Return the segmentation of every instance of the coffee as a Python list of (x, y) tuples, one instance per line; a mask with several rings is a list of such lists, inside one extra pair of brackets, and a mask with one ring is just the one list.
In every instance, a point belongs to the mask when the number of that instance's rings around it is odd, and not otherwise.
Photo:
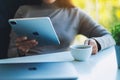
[(90, 48), (90, 46), (77, 46), (74, 48), (79, 49), (83, 49)]

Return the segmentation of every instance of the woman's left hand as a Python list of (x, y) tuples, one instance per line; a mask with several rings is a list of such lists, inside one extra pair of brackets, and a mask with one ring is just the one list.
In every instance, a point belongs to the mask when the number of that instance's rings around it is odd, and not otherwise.
[(91, 45), (92, 47), (92, 55), (95, 55), (98, 51), (98, 47), (97, 42), (93, 39), (89, 39), (85, 40), (84, 44), (87, 45)]

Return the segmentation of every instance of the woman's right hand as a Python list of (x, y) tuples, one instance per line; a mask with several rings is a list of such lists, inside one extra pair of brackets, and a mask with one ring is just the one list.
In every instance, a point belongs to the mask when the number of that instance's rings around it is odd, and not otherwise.
[(23, 52), (26, 53), (32, 48), (36, 46), (38, 43), (36, 40), (30, 40), (26, 37), (18, 37), (16, 40), (16, 47)]

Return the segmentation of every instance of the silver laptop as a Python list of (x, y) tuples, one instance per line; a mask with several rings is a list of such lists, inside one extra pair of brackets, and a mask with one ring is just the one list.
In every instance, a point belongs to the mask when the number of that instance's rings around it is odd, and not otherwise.
[(50, 54), (40, 55), (31, 56), (23, 57), (8, 59), (4, 59), (0, 60), (0, 80), (76, 80), (77, 78), (77, 73), (72, 63), (69, 62), (74, 60), (73, 59), (73, 58), (69, 52), (61, 52), (59, 53), (54, 53)]
[(71, 64), (73, 63), (65, 62), (49, 62), (47, 63), (30, 63), (26, 64), (28, 63), (10, 64), (0, 64), (0, 80), (77, 80), (77, 73), (73, 65)]

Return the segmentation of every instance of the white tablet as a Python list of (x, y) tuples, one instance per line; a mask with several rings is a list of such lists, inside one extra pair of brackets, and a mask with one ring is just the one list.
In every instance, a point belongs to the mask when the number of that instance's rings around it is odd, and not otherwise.
[(53, 26), (51, 21), (49, 17), (39, 17), (35, 18), (25, 18), (13, 19), (9, 19), (9, 21), (8, 21), (12, 28), (15, 33), (19, 36), (26, 36), (30, 39), (35, 39), (37, 40), (39, 44), (38, 44), (39, 46), (52, 45), (59, 45), (60, 43), (60, 42), (56, 33)]

